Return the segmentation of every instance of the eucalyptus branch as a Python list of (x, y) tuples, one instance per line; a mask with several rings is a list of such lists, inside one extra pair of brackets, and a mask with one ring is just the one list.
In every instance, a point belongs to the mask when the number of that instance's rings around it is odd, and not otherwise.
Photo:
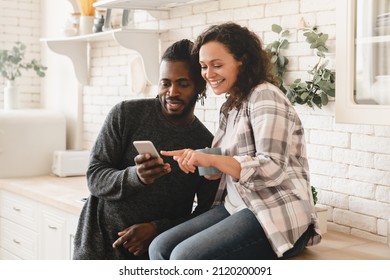
[(24, 59), (26, 47), (22, 42), (16, 42), (15, 46), (10, 50), (0, 50), (0, 72), (3, 77), (8, 80), (15, 80), (16, 78), (21, 76), (21, 69), (28, 70), (33, 69), (39, 77), (44, 77), (47, 67), (43, 65), (35, 59), (33, 59), (29, 62), (25, 62)]
[(275, 73), (279, 81), (279, 86), (293, 104), (299, 104), (306, 105), (312, 108), (316, 105), (319, 109), (328, 104), (329, 97), (335, 97), (335, 72), (327, 67), (329, 61), (325, 60), (325, 55), (328, 51), (326, 44), (328, 39), (328, 35), (317, 31), (316, 27), (310, 29), (306, 29), (303, 34), (306, 38), (306, 42), (310, 44), (310, 48), (314, 50), (318, 59), (317, 63), (307, 72), (311, 75), (311, 79), (307, 81), (303, 81), (300, 79), (296, 79), (291, 85), (286, 86), (283, 80), (287, 63), (283, 63), (287, 60), (281, 53), (281, 48), (285, 49), (289, 45), (287, 37), (289, 33), (278, 25), (273, 24), (272, 27), (272, 31), (278, 33), (278, 39), (273, 42), (268, 44), (266, 48), (271, 56), (271, 60), (275, 68)]
[(271, 62), (273, 63), (274, 67), (274, 71), (278, 81), (278, 87), (286, 94), (286, 89), (284, 85), (283, 77), (286, 71), (286, 67), (289, 62), (288, 58), (281, 54), (282, 49), (286, 49), (289, 45), (288, 36), (290, 31), (284, 30), (278, 25), (274, 24), (272, 26), (272, 31), (278, 34), (278, 39), (271, 43), (266, 46), (266, 50), (267, 50), (271, 58)]

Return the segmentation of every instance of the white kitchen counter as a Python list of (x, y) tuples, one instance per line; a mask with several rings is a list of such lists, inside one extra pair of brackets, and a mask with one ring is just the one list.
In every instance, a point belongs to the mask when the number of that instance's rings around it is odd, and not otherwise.
[(89, 191), (87, 187), (86, 176), (59, 178), (61, 177), (47, 175), (47, 176), (0, 179), (0, 190), (4, 190), (27, 198), (47, 205), (69, 213), (78, 215), (80, 214), (83, 204), (80, 200), (89, 196)]

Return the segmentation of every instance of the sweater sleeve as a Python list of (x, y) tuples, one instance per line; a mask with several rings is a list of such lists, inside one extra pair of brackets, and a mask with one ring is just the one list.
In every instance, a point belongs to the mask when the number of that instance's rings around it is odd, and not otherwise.
[(144, 187), (138, 178), (135, 166), (129, 166), (125, 168), (121, 168), (122, 159), (125, 152), (123, 145), (124, 118), (122, 114), (122, 102), (112, 108), (107, 117), (99, 134), (91, 153), (89, 166), (87, 172), (87, 176), (88, 186), (91, 194), (102, 199), (109, 200), (119, 200), (125, 196), (130, 194), (135, 190)]

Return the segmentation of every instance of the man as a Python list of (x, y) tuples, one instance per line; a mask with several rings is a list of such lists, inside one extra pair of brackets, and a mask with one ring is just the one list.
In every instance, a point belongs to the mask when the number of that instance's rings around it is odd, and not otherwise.
[[(213, 136), (194, 114), (196, 101), (205, 97), (205, 82), (202, 78), (198, 58), (191, 55), (192, 42), (188, 40), (181, 40), (168, 48), (162, 57), (160, 69), (159, 95), (154, 99), (145, 99), (124, 101), (114, 106), (107, 118), (92, 150), (87, 174), (88, 186), (91, 194), (82, 211), (75, 239), (74, 259), (148, 259), (148, 246), (156, 235), (209, 209), (214, 198), (218, 182), (207, 180), (197, 174), (186, 174), (182, 172), (175, 161), (169, 157), (151, 158), (150, 154), (138, 154), (132, 142), (138, 140), (151, 140), (159, 151), (186, 148), (198, 149), (211, 146)], [(196, 195), (197, 207), (192, 214), (193, 202)]]

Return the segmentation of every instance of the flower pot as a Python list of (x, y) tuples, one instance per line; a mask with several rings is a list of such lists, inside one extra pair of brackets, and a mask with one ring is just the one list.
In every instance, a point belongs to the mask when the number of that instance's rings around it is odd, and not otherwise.
[(315, 208), (317, 215), (319, 223), (319, 227), (322, 234), (328, 233), (327, 232), (327, 211), (328, 211), (327, 207), (315, 206)]
[(19, 107), (19, 97), (17, 88), (15, 85), (15, 84), (14, 80), (8, 80), (6, 81), (6, 85), (4, 88), (4, 109), (7, 110), (18, 109)]

